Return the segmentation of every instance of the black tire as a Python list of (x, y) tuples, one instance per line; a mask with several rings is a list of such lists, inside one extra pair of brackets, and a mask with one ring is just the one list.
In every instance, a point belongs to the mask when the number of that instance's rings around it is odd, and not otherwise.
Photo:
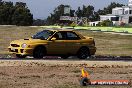
[(41, 46), (39, 46), (35, 48), (33, 52), (33, 56), (34, 58), (38, 58), (39, 59), (44, 57), (45, 53), (45, 48)]
[(86, 78), (82, 78), (80, 81), (80, 85), (82, 86), (86, 86), (91, 84), (90, 79)]
[(19, 58), (25, 58), (27, 56), (24, 55), (16, 54), (16, 57)]
[(77, 57), (80, 59), (86, 59), (86, 58), (91, 56), (88, 48), (87, 47), (84, 47), (80, 48), (77, 54)]
[(61, 55), (61, 58), (66, 59), (70, 56), (67, 55), (63, 55), (62, 57)]

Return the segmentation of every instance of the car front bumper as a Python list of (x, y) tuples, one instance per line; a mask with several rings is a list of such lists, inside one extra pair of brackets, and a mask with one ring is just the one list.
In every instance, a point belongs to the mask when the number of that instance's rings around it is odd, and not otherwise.
[(15, 47), (8, 47), (9, 52), (13, 54), (28, 55), (32, 55), (33, 53), (33, 49), (31, 48), (27, 48)]

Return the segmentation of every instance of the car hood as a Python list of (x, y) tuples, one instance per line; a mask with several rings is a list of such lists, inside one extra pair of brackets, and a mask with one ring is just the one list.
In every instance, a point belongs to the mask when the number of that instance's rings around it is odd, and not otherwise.
[(24, 43), (28, 44), (37, 43), (46, 43), (48, 41), (46, 40), (35, 39), (29, 38), (25, 38), (27, 39), (21, 39), (12, 41), (11, 44), (16, 44), (20, 45)]

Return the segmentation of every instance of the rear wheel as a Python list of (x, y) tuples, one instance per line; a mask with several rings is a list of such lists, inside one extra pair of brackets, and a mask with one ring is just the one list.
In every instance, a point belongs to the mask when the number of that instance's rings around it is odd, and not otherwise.
[(45, 51), (44, 47), (38, 46), (40, 47), (36, 47), (34, 50), (33, 55), (34, 58), (43, 58), (45, 54)]
[(87, 47), (84, 47), (80, 48), (77, 54), (77, 57), (80, 59), (85, 59), (90, 56), (91, 56), (88, 48)]
[(24, 55), (16, 54), (16, 57), (19, 58), (25, 58), (27, 56)]

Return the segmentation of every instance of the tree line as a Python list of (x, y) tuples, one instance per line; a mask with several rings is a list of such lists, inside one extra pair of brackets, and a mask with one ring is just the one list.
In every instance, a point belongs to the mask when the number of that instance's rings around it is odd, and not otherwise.
[(0, 0), (0, 25), (12, 25), (25, 26), (32, 25), (33, 21), (33, 16), (27, 6), (26, 3), (20, 2), (16, 2), (14, 5), (13, 2), (10, 1), (10, 2)]
[(38, 19), (34, 20), (33, 18), (33, 14), (31, 13), (29, 8), (27, 7), (26, 3), (20, 2), (12, 3), (14, 2), (8, 1), (10, 2), (0, 0), (0, 25), (16, 25), (21, 26), (38, 25), (49, 25), (60, 24), (60, 16), (64, 16), (67, 15), (72, 17), (76, 16), (80, 18), (81, 17), (87, 17), (88, 19), (88, 21), (98, 21), (100, 19), (99, 15), (111, 14), (112, 12), (112, 8), (119, 7), (123, 6), (123, 4), (121, 4), (113, 2), (109, 5), (101, 10), (95, 11), (95, 10), (94, 6), (90, 5), (83, 5), (82, 7), (78, 7), (78, 9), (77, 10), (73, 10), (71, 9), (69, 14), (64, 14), (64, 8), (65, 6), (72, 7), (69, 5), (64, 5), (62, 4), (56, 7), (53, 11), (47, 18), (42, 20), (43, 19)]
[[(82, 8), (80, 7), (79, 6), (77, 10), (71, 10), (69, 15), (68, 13), (67, 15), (72, 16), (76, 16), (80, 18), (81, 17), (87, 17), (88, 19), (88, 21), (96, 21), (100, 20), (100, 16), (98, 15), (102, 15), (111, 14), (112, 13), (112, 9), (116, 7), (120, 7), (125, 5), (121, 4), (118, 4), (120, 3), (111, 2), (113, 3), (109, 3), (111, 4), (109, 5), (108, 6), (103, 8), (102, 10), (100, 9), (97, 11), (96, 12), (94, 6), (90, 5), (86, 6), (87, 5), (83, 5)], [(69, 6), (70, 8), (70, 5), (64, 5), (62, 4), (60, 5), (54, 9), (54, 11), (49, 15), (51, 16), (48, 16), (46, 20), (46, 24), (49, 25), (59, 24), (60, 20), (59, 22), (60, 19), (60, 16), (65, 15), (64, 12), (64, 10), (65, 6)]]

